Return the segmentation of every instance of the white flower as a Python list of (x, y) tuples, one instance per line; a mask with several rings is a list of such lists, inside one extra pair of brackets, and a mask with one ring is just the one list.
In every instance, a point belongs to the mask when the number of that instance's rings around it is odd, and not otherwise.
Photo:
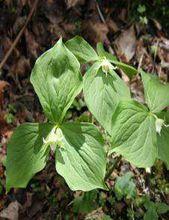
[(52, 146), (57, 146), (62, 147), (63, 145), (63, 136), (62, 132), (60, 128), (54, 127), (46, 138), (45, 140), (43, 137), (43, 140), (44, 144), (48, 144)]
[(110, 60), (108, 60), (105, 58), (104, 58), (101, 64), (102, 68), (102, 71), (107, 74), (110, 70), (115, 69), (117, 69), (108, 61)]
[(159, 118), (156, 118), (155, 127), (156, 127), (156, 131), (160, 136), (162, 127), (164, 124), (165, 126), (164, 121), (164, 120)]

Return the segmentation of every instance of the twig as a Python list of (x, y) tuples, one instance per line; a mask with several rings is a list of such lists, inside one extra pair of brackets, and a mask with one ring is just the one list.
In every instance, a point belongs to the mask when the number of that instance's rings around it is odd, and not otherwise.
[[(100, 19), (106, 26), (108, 29), (108, 26), (102, 12), (97, 1), (95, 0), (98, 12), (98, 13), (100, 17)], [(111, 44), (107, 36), (108, 46), (107, 44), (108, 50), (109, 52), (114, 55), (115, 53), (112, 47), (111, 48)]]
[(4, 65), (11, 54), (13, 50), (17, 44), (24, 31), (32, 16), (37, 6), (39, 0), (35, 0), (35, 1), (29, 14), (24, 25), (18, 34), (16, 38), (8, 51), (5, 55), (3, 59), (0, 64), (0, 71)]
[(140, 58), (137, 70), (139, 72), (141, 67), (144, 55), (144, 52), (143, 52)]
[(114, 170), (116, 166), (119, 162), (121, 160), (121, 156), (120, 156), (116, 158), (114, 162), (110, 167), (105, 176), (105, 181), (108, 180)]
[(96, 0), (96, 4), (99, 15), (102, 22), (106, 24), (106, 23), (105, 19), (101, 11), (98, 3), (97, 2)]

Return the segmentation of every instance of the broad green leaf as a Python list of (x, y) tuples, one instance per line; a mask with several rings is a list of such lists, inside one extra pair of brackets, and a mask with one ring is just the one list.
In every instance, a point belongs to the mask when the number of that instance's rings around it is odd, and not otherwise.
[(120, 102), (112, 118), (113, 123), (112, 134), (112, 145), (113, 151), (124, 156), (124, 158), (138, 167), (144, 167), (144, 168), (152, 166), (157, 156), (157, 145), (155, 125), (155, 120), (154, 116), (150, 113), (146, 107), (133, 100), (129, 101), (124, 101)]
[(143, 79), (144, 90), (145, 100), (148, 106), (152, 112), (157, 113), (159, 112), (168, 106), (169, 106), (169, 84), (167, 83), (163, 83), (155, 76), (151, 74), (146, 73), (143, 71), (141, 71), (142, 81)]
[(85, 41), (82, 37), (78, 36), (75, 36), (75, 37), (67, 41), (66, 44), (67, 48), (76, 56), (79, 61), (83, 63), (87, 62), (94, 61), (98, 60), (98, 56), (94, 49), (89, 45), (87, 41)]
[(64, 177), (65, 181), (72, 190), (77, 190), (88, 191), (96, 188), (100, 188), (105, 189), (104, 179), (106, 167), (106, 161), (105, 152), (103, 146), (103, 141), (101, 136), (97, 129), (94, 125), (87, 123), (67, 123), (60, 126), (63, 134), (63, 146), (59, 148), (56, 148), (56, 169), (59, 174)]
[(97, 51), (99, 55), (101, 58), (105, 57), (107, 59), (116, 66), (122, 70), (123, 70), (126, 75), (130, 78), (131, 78), (135, 75), (137, 74), (137, 70), (133, 67), (124, 63), (118, 61), (116, 57), (115, 56), (111, 54), (106, 51), (105, 50), (102, 43), (98, 43), (97, 46)]
[(123, 70), (124, 73), (130, 78), (131, 78), (137, 74), (137, 70), (133, 67), (124, 63), (117, 61), (112, 61), (112, 63), (116, 65), (116, 66), (122, 70)]
[(7, 149), (6, 173), (7, 178), (6, 182), (7, 190), (8, 190), (12, 187), (19, 187), (23, 188), (26, 187), (30, 179), (38, 172), (42, 170), (45, 166), (48, 153), (48, 148), (43, 143), (43, 139), (48, 135), (51, 130), (53, 125), (46, 123), (47, 124), (30, 123), (26, 123), (19, 126), (14, 132), (8, 144)]
[[(166, 127), (163, 125), (160, 135), (159, 133), (157, 137), (158, 154), (158, 158), (165, 162), (166, 165), (169, 170), (169, 127)], [(164, 122), (167, 126), (169, 123), (169, 112), (167, 112), (168, 113), (165, 113), (164, 118)]]
[(107, 131), (107, 132), (111, 133), (111, 129), (112, 123), (111, 119), (114, 111), (119, 101), (127, 98), (128, 100), (130, 97), (130, 93), (129, 89), (122, 79), (112, 70), (111, 73), (106, 74), (102, 71), (100, 62), (96, 62), (87, 72), (84, 77), (84, 83), (83, 87), (84, 95), (85, 100), (88, 107), (91, 112), (99, 122)]
[(75, 97), (77, 96), (81, 89), (82, 78), (80, 72), (80, 65), (78, 61), (75, 57), (64, 45), (60, 39), (53, 47), (38, 58), (31, 74), (31, 81), (38, 96), (41, 104), (46, 115), (50, 121), (60, 124), (65, 116), (66, 112), (72, 103)]

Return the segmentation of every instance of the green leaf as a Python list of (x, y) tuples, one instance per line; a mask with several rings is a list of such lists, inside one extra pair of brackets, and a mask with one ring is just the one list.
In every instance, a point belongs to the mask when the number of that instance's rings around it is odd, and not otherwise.
[(63, 45), (61, 38), (53, 47), (38, 58), (31, 74), (31, 81), (38, 96), (41, 104), (46, 115), (51, 121), (60, 124), (65, 116), (66, 112), (72, 103), (74, 99), (78, 94), (81, 90), (82, 84), (82, 78), (80, 72), (80, 65), (75, 56)]
[(137, 74), (137, 70), (133, 67), (124, 63), (117, 61), (112, 61), (113, 65), (114, 64), (119, 68), (130, 78), (131, 78)]
[(87, 41), (85, 41), (82, 37), (78, 36), (75, 36), (75, 37), (67, 41), (66, 44), (67, 48), (76, 56), (79, 61), (83, 63), (88, 62), (94, 61), (98, 60), (98, 56), (94, 49), (89, 45)]
[(169, 205), (166, 204), (162, 202), (159, 202), (155, 203), (158, 215), (159, 214), (164, 214), (168, 212), (169, 212)]
[(120, 200), (124, 197), (125, 197), (126, 195), (127, 199), (133, 198), (133, 200), (136, 196), (136, 186), (132, 179), (133, 175), (131, 172), (129, 172), (125, 173), (122, 177), (117, 177), (115, 185), (115, 193), (118, 199), (119, 200)]
[(105, 50), (102, 43), (98, 43), (97, 46), (97, 51), (100, 57), (103, 58), (105, 57), (107, 59), (112, 63), (116, 65), (119, 68), (130, 78), (131, 78), (137, 74), (137, 70), (133, 67), (124, 63), (118, 61), (116, 57), (110, 53), (109, 53), (106, 51)]
[(151, 201), (149, 197), (144, 197), (144, 207), (145, 207), (147, 211), (144, 216), (144, 220), (148, 220), (153, 219), (158, 220), (158, 217), (156, 205), (155, 203)]
[(8, 144), (7, 149), (6, 173), (7, 178), (6, 182), (7, 190), (8, 190), (12, 187), (19, 187), (23, 188), (26, 187), (30, 179), (38, 172), (42, 170), (45, 166), (48, 153), (48, 148), (43, 143), (43, 139), (48, 135), (52, 128), (52, 125), (47, 123), (46, 124), (30, 123), (26, 123), (19, 126), (14, 132)]
[(104, 179), (106, 167), (106, 161), (105, 152), (103, 146), (103, 141), (101, 136), (97, 129), (94, 125), (87, 123), (67, 123), (60, 126), (63, 134), (63, 146), (59, 148), (56, 148), (56, 169), (59, 174), (64, 177), (65, 181), (72, 190), (77, 190), (88, 191), (96, 188), (100, 188), (105, 189)]
[(157, 211), (158, 214), (164, 214), (168, 212), (169, 212), (169, 205), (168, 205), (163, 202), (156, 202), (155, 204)]
[(141, 70), (141, 74), (143, 82), (144, 88), (145, 101), (152, 112), (157, 113), (159, 112), (168, 106), (169, 106), (169, 84), (167, 83), (165, 84), (160, 81), (157, 77), (151, 74), (145, 73), (145, 72)]
[(102, 71), (100, 62), (96, 62), (87, 72), (84, 77), (84, 83), (83, 88), (85, 101), (88, 107), (91, 112), (103, 127), (110, 133), (111, 133), (111, 129), (112, 123), (111, 119), (114, 111), (119, 101), (127, 98), (128, 100), (130, 97), (130, 92), (128, 87), (112, 69), (111, 74), (108, 73), (107, 75)]
[(119, 104), (112, 118), (113, 123), (112, 134), (112, 152), (115, 152), (124, 156), (124, 158), (138, 167), (144, 167), (144, 168), (152, 166), (157, 156), (157, 145), (155, 124), (155, 120), (154, 116), (150, 113), (146, 107), (133, 100), (129, 101), (124, 101)]
[[(167, 167), (168, 170), (169, 168), (169, 127), (167, 127), (163, 126), (160, 134), (158, 134), (157, 138), (158, 154), (158, 158), (165, 162), (165, 163)], [(166, 112), (164, 115), (164, 119), (166, 124), (168, 124), (169, 122), (169, 112)]]
[(155, 206), (150, 206), (144, 216), (144, 220), (158, 220), (158, 216)]

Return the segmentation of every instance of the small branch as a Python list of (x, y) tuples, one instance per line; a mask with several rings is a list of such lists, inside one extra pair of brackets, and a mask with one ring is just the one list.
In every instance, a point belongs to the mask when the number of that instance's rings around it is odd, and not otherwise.
[[(95, 0), (97, 9), (100, 19), (106, 26), (108, 29), (108, 26), (102, 12), (97, 1)], [(108, 50), (110, 53), (114, 55), (115, 53), (112, 47), (111, 48), (111, 44), (107, 36), (108, 45), (107, 43)]]
[(138, 72), (139, 72), (142, 65), (143, 57), (144, 57), (144, 53), (142, 53), (142, 54), (139, 61), (138, 68), (137, 67)]
[(101, 21), (107, 25), (104, 17), (101, 11), (98, 3), (97, 2), (96, 0), (96, 4), (97, 8)]
[(115, 160), (114, 162), (110, 167), (107, 172), (105, 176), (105, 181), (107, 181), (111, 175), (114, 170), (116, 166), (119, 162), (121, 160), (121, 156), (118, 156)]
[(24, 25), (17, 36), (13, 43), (8, 51), (5, 55), (3, 59), (0, 64), (0, 71), (4, 65), (11, 54), (13, 50), (16, 46), (25, 29), (29, 22), (37, 6), (39, 0), (35, 0), (35, 1), (30, 12)]

